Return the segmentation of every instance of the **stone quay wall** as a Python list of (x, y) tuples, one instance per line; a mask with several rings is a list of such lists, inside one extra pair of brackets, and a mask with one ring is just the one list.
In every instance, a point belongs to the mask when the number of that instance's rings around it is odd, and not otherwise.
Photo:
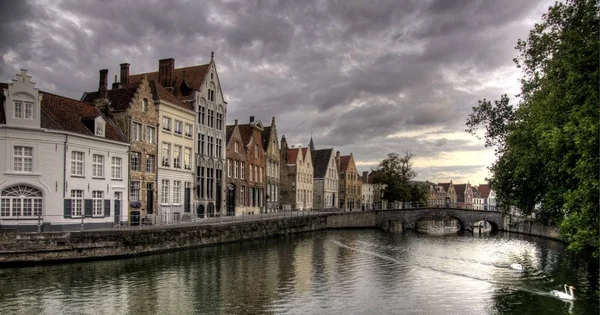
[[(0, 266), (21, 266), (45, 263), (119, 258), (207, 246), (247, 240), (258, 239), (319, 230), (344, 228), (379, 228), (389, 231), (403, 231), (407, 222), (397, 215), (392, 215), (391, 211), (367, 211), (363, 212), (328, 213), (315, 215), (228, 223), (224, 224), (152, 227), (140, 229), (103, 230), (76, 232), (54, 232), (34, 233), (0, 232)], [(512, 224), (499, 225), (497, 229), (507, 231), (558, 239), (558, 232), (555, 228), (543, 226), (539, 223), (525, 220), (516, 222), (513, 218)], [(408, 215), (412, 218), (411, 212), (404, 212)]]

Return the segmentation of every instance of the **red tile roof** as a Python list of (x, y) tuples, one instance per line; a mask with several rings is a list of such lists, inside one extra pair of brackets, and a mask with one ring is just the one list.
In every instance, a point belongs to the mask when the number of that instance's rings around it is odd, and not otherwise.
[(480, 184), (477, 189), (480, 193), (482, 198), (489, 198), (490, 188), (489, 184)]
[(291, 164), (296, 164), (297, 157), (299, 150), (299, 149), (295, 148), (297, 149), (289, 149), (287, 150), (288, 158), (288, 163)]
[(307, 154), (308, 148), (302, 148), (302, 154), (303, 160), (306, 160), (306, 156)]
[(340, 162), (339, 171), (342, 172), (347, 170), (348, 166), (350, 161), (351, 155), (347, 155), (349, 156), (340, 156)]
[[(175, 96), (180, 99), (184, 99), (188, 100), (193, 98), (193, 94), (187, 96), (181, 95), (179, 87), (181, 86), (184, 81), (189, 88), (200, 90), (204, 81), (205, 76), (210, 64), (203, 64), (205, 65), (200, 65), (182, 68), (174, 69), (173, 74), (173, 79), (175, 90)], [(145, 75), (149, 81), (150, 80), (158, 82), (158, 71), (154, 72), (131, 75), (129, 77), (129, 82), (132, 83), (140, 82)]]
[(194, 110), (193, 105), (188, 102), (183, 102), (173, 95), (171, 92), (155, 81), (151, 81), (150, 84), (155, 100), (163, 100), (168, 102), (174, 105), (190, 110)]
[(245, 147), (246, 146), (247, 146), (252, 138), (253, 128), (253, 126), (249, 124), (238, 124), (238, 128), (240, 132), (241, 137)]

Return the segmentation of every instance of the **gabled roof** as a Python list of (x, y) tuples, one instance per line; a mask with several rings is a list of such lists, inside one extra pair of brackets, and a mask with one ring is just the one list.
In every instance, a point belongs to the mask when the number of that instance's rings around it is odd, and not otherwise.
[(480, 184), (477, 189), (478, 189), (479, 193), (481, 194), (481, 198), (489, 198), (490, 188), (489, 184)]
[(475, 187), (471, 187), (474, 199), (475, 198), (482, 198), (481, 194), (477, 188)]
[(465, 201), (464, 198), (465, 192), (467, 185), (468, 184), (455, 184), (454, 187), (455, 190), (457, 195), (457, 201), (463, 202)]
[(263, 148), (265, 151), (266, 152), (270, 139), (271, 129), (270, 125), (269, 127), (264, 127), (262, 132), (261, 135), (262, 142)]
[(287, 150), (288, 160), (288, 164), (296, 164), (298, 154), (299, 150), (300, 149), (296, 148), (294, 149), (289, 149)]
[(253, 126), (249, 124), (238, 124), (238, 128), (240, 132), (241, 136), (244, 146), (245, 146), (249, 145), (252, 138), (253, 130)]
[(226, 145), (228, 146), (230, 142), (231, 137), (235, 129), (236, 125), (227, 125), (226, 128)]
[(442, 186), (445, 192), (449, 192), (450, 184), (452, 183), (438, 183), (438, 185)]
[(301, 149), (302, 151), (302, 156), (303, 160), (306, 160), (307, 157), (306, 157), (308, 150), (308, 148), (303, 148)]
[(339, 168), (340, 172), (343, 172), (347, 170), (350, 160), (352, 156), (350, 155), (346, 156), (340, 156), (340, 164)]
[[(173, 71), (173, 82), (175, 89), (174, 95), (181, 99), (193, 99), (193, 94), (187, 96), (181, 95), (179, 88), (183, 82), (190, 88), (198, 90), (202, 90), (201, 88), (210, 65), (211, 64), (206, 64), (175, 69)], [(129, 77), (129, 83), (135, 83), (139, 82), (146, 76), (149, 81), (150, 80), (158, 82), (158, 71), (154, 72), (131, 75)]]
[(150, 81), (149, 83), (153, 93), (154, 100), (161, 100), (166, 101), (176, 106), (186, 109), (194, 111), (194, 108), (192, 104), (188, 102), (185, 103), (181, 101), (171, 93), (171, 92), (155, 81)]
[(327, 171), (330, 159), (333, 154), (333, 149), (331, 148), (329, 149), (324, 149), (311, 151), (312, 162), (314, 169), (314, 178), (325, 178)]
[[(121, 111), (126, 110), (129, 106), (133, 97), (139, 86), (139, 82), (135, 84), (130, 84), (124, 85), (118, 89), (112, 89), (108, 90), (108, 98), (111, 103), (111, 107), (116, 111)], [(82, 101), (88, 103), (92, 104), (98, 97), (98, 92), (96, 91), (94, 92), (85, 92)]]

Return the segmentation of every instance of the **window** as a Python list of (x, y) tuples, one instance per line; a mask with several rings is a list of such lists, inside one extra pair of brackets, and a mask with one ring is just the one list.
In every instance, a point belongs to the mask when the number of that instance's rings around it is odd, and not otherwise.
[(250, 181), (254, 181), (254, 172), (253, 174), (254, 167), (251, 163), (250, 166)]
[(146, 113), (148, 112), (148, 100), (145, 98), (144, 97), (142, 104), (142, 110), (145, 114)]
[(181, 146), (177, 145), (176, 144), (173, 148), (173, 155), (174, 163), (173, 167), (176, 168), (181, 168), (181, 154), (182, 154), (181, 150)]
[(240, 177), (241, 179), (245, 179), (245, 162), (240, 162), (241, 166)]
[(205, 135), (201, 134), (203, 135), (200, 135), (199, 148), (200, 153), (201, 155), (205, 155)]
[(234, 151), (235, 153), (239, 153), (239, 147), (238, 142), (234, 142)]
[(139, 202), (140, 192), (140, 182), (138, 181), (132, 181), (130, 187), (130, 202)]
[(208, 136), (208, 146), (207, 153), (209, 157), (213, 157), (214, 155), (214, 149), (213, 151), (214, 145), (214, 137)]
[(245, 186), (241, 186), (240, 193), (240, 199), (239, 201), (240, 205), (244, 206), (245, 204)]
[(175, 124), (175, 134), (180, 135), (182, 135), (183, 131), (183, 123), (181, 121), (177, 121), (176, 119)]
[(145, 142), (149, 144), (154, 144), (155, 142), (155, 128), (150, 126), (146, 126)]
[(209, 109), (208, 112), (208, 127), (214, 128), (214, 110)]
[(173, 203), (176, 204), (180, 204), (181, 202), (181, 181), (174, 181), (173, 184)]
[(95, 216), (103, 216), (103, 191), (92, 191), (92, 198), (93, 210), (92, 215)]
[(165, 132), (171, 132), (171, 118), (165, 117), (163, 117), (162, 122), (162, 130)]
[(221, 130), (223, 127), (223, 114), (218, 112), (217, 115), (217, 129)]
[(33, 119), (33, 103), (29, 102), (26, 102), (25, 105), (25, 119)]
[(216, 142), (216, 157), (220, 159), (222, 158), (222, 139), (217, 139)]
[(19, 146), (15, 146), (13, 154), (14, 168), (13, 168), (15, 172), (32, 172), (33, 152), (33, 148), (31, 147)]
[(262, 182), (263, 168), (261, 167), (259, 167), (259, 176), (257, 181), (260, 182)]
[(17, 118), (23, 118), (23, 103), (20, 101), (16, 101), (14, 102), (15, 106), (14, 117)]
[(190, 148), (185, 148), (184, 151), (184, 169), (186, 170), (190, 170), (192, 169), (191, 162), (192, 149)]
[(185, 124), (185, 136), (191, 138), (193, 137), (193, 126), (189, 124)]
[(170, 146), (172, 146), (168, 143), (164, 143), (163, 141), (162, 148), (162, 166), (165, 167), (169, 167), (170, 153)]
[(84, 153), (82, 152), (72, 151), (71, 154), (71, 175), (74, 176), (84, 176), (83, 169), (84, 157)]
[(153, 155), (146, 155), (146, 172), (151, 173), (155, 172), (154, 171), (155, 160), (155, 156)]
[(111, 178), (114, 179), (122, 179), (122, 159), (117, 157), (112, 157), (111, 160)]
[(131, 160), (130, 162), (132, 171), (140, 171), (140, 153), (138, 152), (131, 152)]
[(214, 103), (214, 91), (212, 89), (208, 89), (208, 97), (209, 101), (213, 101)]
[(27, 186), (16, 186), (5, 189), (0, 196), (0, 217), (36, 217), (42, 215), (42, 193), (37, 189)]
[(140, 142), (141, 141), (142, 133), (142, 125), (138, 123), (134, 122), (132, 126), (132, 131), (131, 140)]
[(242, 178), (240, 177), (239, 168), (239, 164), (240, 164), (243, 162), (235, 161), (234, 160), (235, 168), (234, 178)]
[(259, 145), (255, 144), (254, 149), (254, 157), (257, 158), (258, 158), (258, 146)]
[(93, 160), (92, 177), (95, 177), (100, 178), (104, 177), (103, 167), (104, 165), (104, 156), (96, 154), (93, 155)]
[(227, 159), (227, 170), (228, 168), (227, 175), (228, 177), (232, 177), (233, 163), (231, 159)]
[(199, 119), (199, 123), (202, 125), (206, 124), (205, 123), (206, 112), (206, 108), (202, 106), (200, 108)]
[(82, 216), (83, 214), (83, 190), (71, 190), (71, 216)]
[(168, 204), (169, 200), (169, 180), (162, 180), (161, 201), (162, 204)]
[(100, 121), (97, 121), (96, 123), (95, 134), (98, 136), (104, 136), (105, 123)]

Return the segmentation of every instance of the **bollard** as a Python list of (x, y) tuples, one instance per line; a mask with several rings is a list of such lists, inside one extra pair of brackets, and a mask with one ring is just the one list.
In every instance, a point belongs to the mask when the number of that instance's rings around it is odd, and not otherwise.
[(82, 216), (81, 219), (81, 231), (84, 231), (84, 216)]
[(38, 225), (37, 232), (40, 233), (41, 231), (41, 215), (38, 215)]

